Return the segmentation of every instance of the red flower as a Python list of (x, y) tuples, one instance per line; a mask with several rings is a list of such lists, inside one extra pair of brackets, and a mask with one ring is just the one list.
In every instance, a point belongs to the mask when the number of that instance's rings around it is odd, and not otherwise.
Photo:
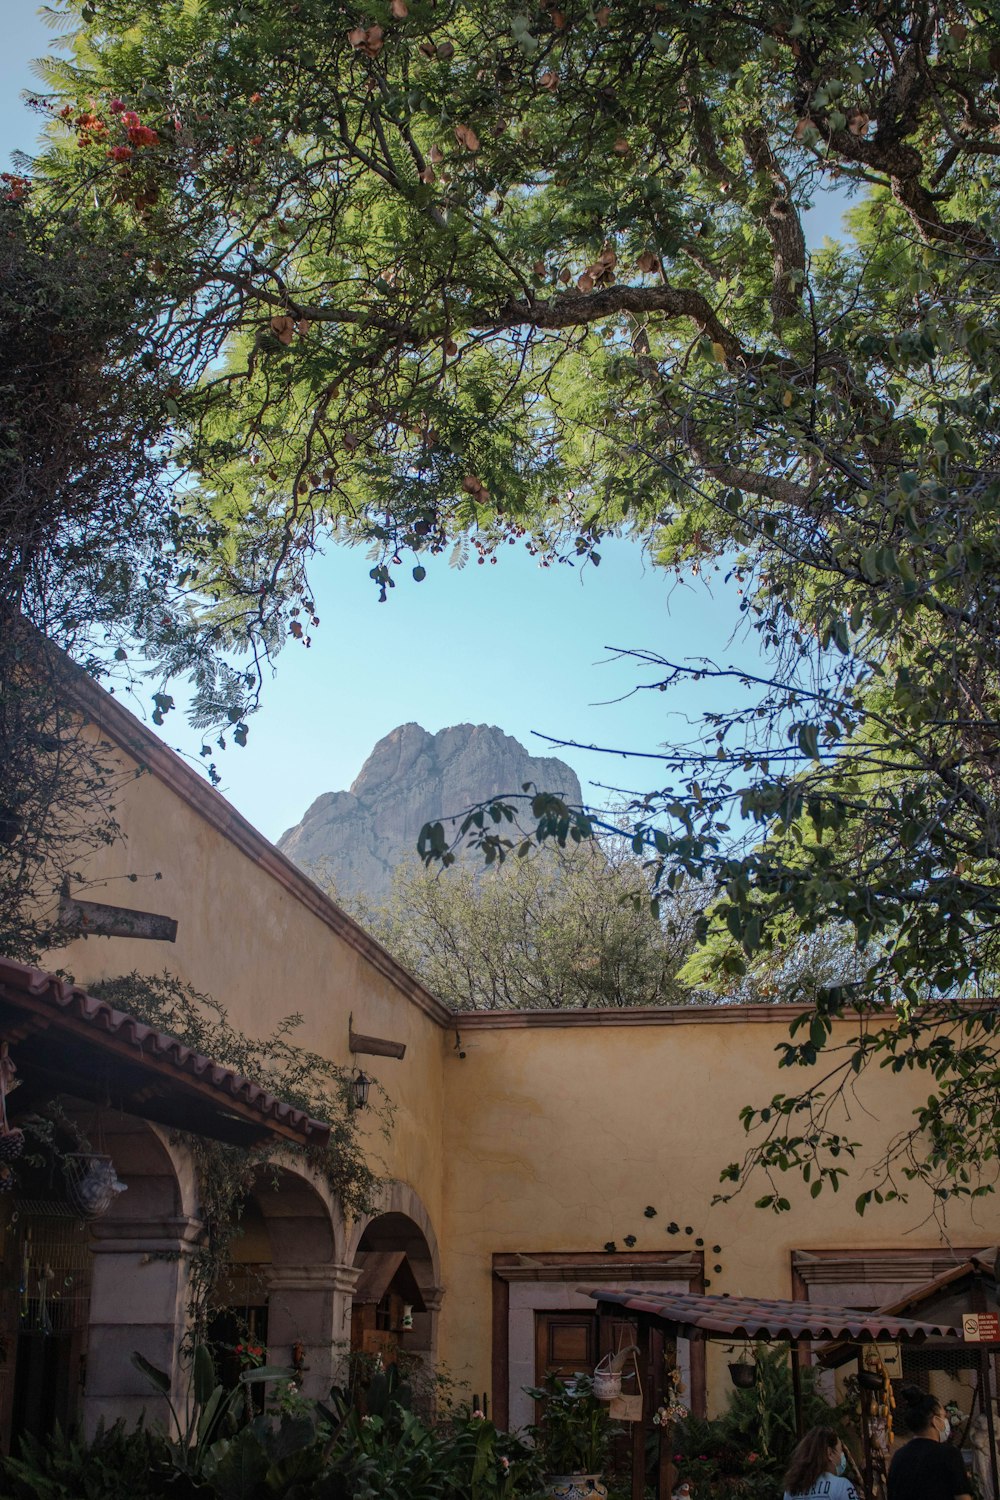
[(109, 109), (111, 113), (118, 114), (122, 112), (125, 107), (123, 101), (116, 97), (111, 100), (109, 104)]
[(261, 101), (262, 95), (258, 92), (254, 92), (250, 97), (249, 102), (252, 104), (256, 104)]
[(2, 196), (8, 201), (17, 202), (24, 198), (30, 190), (31, 183), (29, 178), (4, 172), (0, 174), (0, 180), (3, 184)]
[(159, 138), (157, 132), (148, 126), (137, 124), (128, 129), (128, 139), (134, 145), (139, 147), (150, 146), (158, 143)]
[(137, 112), (130, 110), (125, 110), (120, 110), (122, 124), (128, 127), (133, 126), (138, 126), (140, 123), (140, 118)]
[(119, 145), (108, 150), (107, 154), (114, 162), (121, 163), (130, 160), (133, 155), (132, 147), (123, 145)]

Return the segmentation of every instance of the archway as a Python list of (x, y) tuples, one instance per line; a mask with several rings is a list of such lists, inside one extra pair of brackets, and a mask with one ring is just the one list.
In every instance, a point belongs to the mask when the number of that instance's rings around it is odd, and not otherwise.
[(81, 1120), (87, 1135), (103, 1144), (127, 1190), (116, 1197), (109, 1211), (89, 1226), (92, 1261), (87, 1352), (82, 1371), (84, 1427), (91, 1432), (102, 1419), (107, 1425), (122, 1416), (128, 1423), (158, 1412), (160, 1400), (131, 1362), (137, 1351), (153, 1365), (168, 1372), (175, 1390), (181, 1382), (180, 1347), (187, 1321), (189, 1255), (198, 1243), (202, 1226), (197, 1214), (196, 1174), (191, 1156), (166, 1130), (128, 1115), (106, 1113), (97, 1131), (86, 1119)]
[(304, 1394), (325, 1398), (336, 1371), (338, 1346), (345, 1340), (350, 1287), (353, 1281), (339, 1257), (344, 1235), (341, 1215), (323, 1179), (288, 1161), (263, 1165), (257, 1172), (254, 1189), (245, 1207), (239, 1233), (232, 1247), (230, 1271), (221, 1299), (238, 1315), (249, 1334), (266, 1346), (268, 1363), (294, 1367)]
[[(437, 1359), (439, 1311), (443, 1294), (440, 1278), (440, 1253), (431, 1220), (417, 1193), (406, 1184), (394, 1183), (385, 1191), (380, 1211), (355, 1226), (349, 1248), (351, 1263), (359, 1273), (353, 1299), (352, 1348), (358, 1352), (384, 1354), (396, 1348), (412, 1358), (429, 1376), (433, 1374)], [(414, 1284), (417, 1295), (411, 1298), (406, 1289)]]

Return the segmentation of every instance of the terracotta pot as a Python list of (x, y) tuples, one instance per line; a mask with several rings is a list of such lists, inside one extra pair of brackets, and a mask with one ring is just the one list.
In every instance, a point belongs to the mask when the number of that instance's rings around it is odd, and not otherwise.
[(545, 1484), (547, 1500), (607, 1500), (608, 1491), (599, 1474), (574, 1474), (570, 1475), (548, 1475)]

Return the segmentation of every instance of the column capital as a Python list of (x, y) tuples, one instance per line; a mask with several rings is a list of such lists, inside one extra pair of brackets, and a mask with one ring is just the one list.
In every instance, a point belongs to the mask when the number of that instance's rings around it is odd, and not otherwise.
[(361, 1269), (338, 1263), (325, 1263), (296, 1266), (281, 1266), (270, 1270), (266, 1277), (269, 1290), (316, 1290), (327, 1289), (350, 1296), (361, 1273)]
[(90, 1226), (92, 1238), (92, 1252), (96, 1255), (138, 1253), (164, 1255), (175, 1254), (179, 1256), (192, 1253), (202, 1239), (205, 1227), (200, 1219), (182, 1215), (149, 1219), (130, 1219), (96, 1220)]

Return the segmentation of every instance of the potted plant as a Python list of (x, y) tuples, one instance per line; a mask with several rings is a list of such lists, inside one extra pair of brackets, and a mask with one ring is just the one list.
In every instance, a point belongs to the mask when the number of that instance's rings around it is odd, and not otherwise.
[(527, 1393), (543, 1405), (538, 1423), (528, 1429), (546, 1477), (544, 1492), (549, 1500), (606, 1500), (607, 1488), (601, 1481), (601, 1471), (607, 1457), (611, 1434), (611, 1425), (607, 1407), (594, 1397), (592, 1380), (586, 1376), (575, 1376), (568, 1382), (549, 1374), (542, 1388), (530, 1388)]
[[(751, 1389), (755, 1385), (757, 1377), (757, 1367), (752, 1350), (749, 1344), (745, 1344), (742, 1352), (735, 1361), (728, 1363), (728, 1369), (733, 1385), (741, 1389)], [(734, 1352), (732, 1348), (728, 1352)]]

